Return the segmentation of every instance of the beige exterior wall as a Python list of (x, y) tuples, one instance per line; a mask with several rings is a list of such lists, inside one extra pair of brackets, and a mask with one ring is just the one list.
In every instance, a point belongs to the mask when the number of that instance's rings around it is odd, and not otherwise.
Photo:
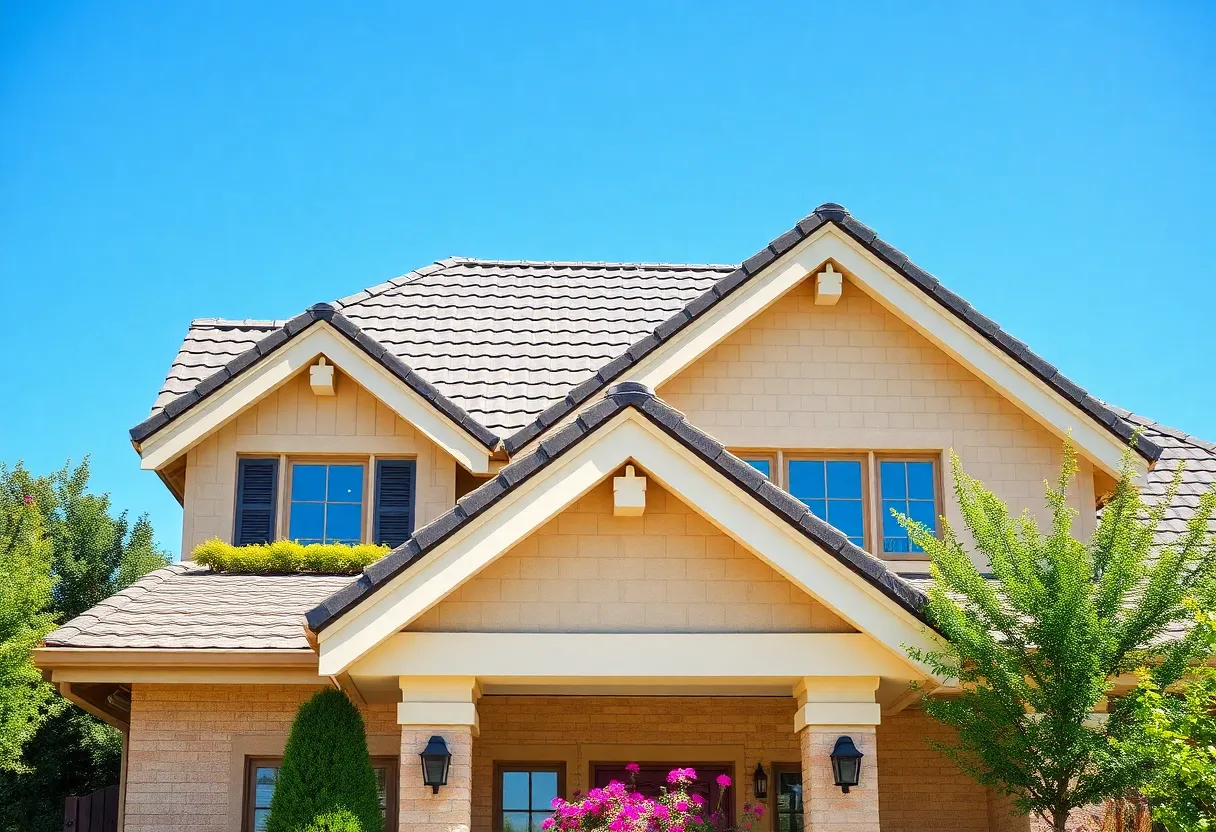
[(336, 396), (318, 397), (312, 393), (306, 372), (290, 380), (192, 448), (187, 455), (182, 551), (185, 560), (195, 545), (213, 537), (231, 541), (234, 520), (237, 459), (240, 454), (345, 455), (367, 459), (370, 455), (416, 457), (418, 477), (417, 526), (424, 525), (451, 508), (455, 500), (455, 460), (349, 377), (335, 371)]
[[(834, 306), (814, 306), (813, 284), (807, 280), (659, 389), (658, 395), (728, 447), (752, 449), (943, 451), (953, 447), (969, 472), (994, 489), (1016, 515), (1026, 508), (1043, 523), (1046, 518), (1042, 481), (1058, 476), (1061, 441), (857, 287), (846, 281), (842, 299)], [(1078, 531), (1087, 537), (1094, 524), (1093, 468), (1083, 459), (1070, 503), (1079, 510)], [(958, 528), (963, 524), (950, 496), (945, 500), (947, 518)], [(948, 471), (942, 471), (947, 496), (952, 488)]]
[[(133, 689), (126, 779), (125, 832), (238, 832), (241, 827), (246, 756), (281, 756), (297, 707), (318, 689), (307, 686), (192, 685), (186, 686), (136, 684)], [(363, 711), (372, 755), (398, 755), (401, 735), (393, 705), (376, 705)]]
[[(529, 761), (565, 762), (567, 795), (588, 789), (592, 763), (665, 762), (694, 765), (698, 763), (726, 763), (734, 765), (736, 811), (744, 802), (754, 802), (751, 778), (757, 764), (763, 762), (771, 776), (771, 762), (799, 764), (799, 744), (793, 728), (796, 704), (793, 698), (684, 697), (550, 697), (492, 696), (479, 701), (480, 733), (473, 747), (473, 832), (492, 832), (493, 763)], [(770, 815), (756, 828), (766, 830)]]
[(408, 627), (416, 631), (675, 632), (853, 632), (847, 623), (720, 531), (682, 501), (651, 480), (647, 492), (647, 509), (642, 517), (614, 517), (611, 477), (460, 587)]

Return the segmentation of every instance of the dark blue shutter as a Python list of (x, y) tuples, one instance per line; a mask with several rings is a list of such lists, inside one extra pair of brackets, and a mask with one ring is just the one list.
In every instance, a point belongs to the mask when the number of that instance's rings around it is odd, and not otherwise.
[(374, 542), (395, 547), (405, 542), (413, 532), (416, 465), (414, 460), (377, 460), (375, 492)]
[(234, 543), (240, 545), (271, 542), (274, 538), (278, 471), (278, 460), (271, 458), (239, 459), (238, 469), (237, 500)]

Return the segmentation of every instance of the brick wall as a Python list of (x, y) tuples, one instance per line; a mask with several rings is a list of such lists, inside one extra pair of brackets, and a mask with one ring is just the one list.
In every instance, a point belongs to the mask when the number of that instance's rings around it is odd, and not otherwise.
[[(843, 297), (835, 307), (815, 307), (811, 282), (807, 280), (660, 388), (659, 395), (729, 447), (820, 450), (956, 450), (967, 470), (996, 491), (1015, 514), (1026, 508), (1043, 522), (1043, 480), (1057, 476), (1061, 442), (1017, 407), (851, 283), (846, 282)], [(1084, 459), (1070, 502), (1081, 511), (1077, 528), (1086, 534), (1093, 529), (1093, 472)], [(962, 519), (948, 499), (946, 516), (959, 527)]]
[[(244, 756), (281, 756), (297, 707), (317, 689), (301, 685), (269, 686), (223, 685), (135, 685), (133, 691), (126, 781), (125, 832), (237, 832), (241, 827)], [(400, 734), (393, 705), (378, 705), (364, 712), (372, 754), (399, 754)]]
[(190, 450), (187, 457), (182, 549), (185, 558), (199, 542), (214, 537), (230, 541), (233, 529), (237, 460), (238, 453), (349, 454), (365, 459), (372, 454), (416, 457), (418, 478), (418, 526), (426, 524), (451, 508), (455, 498), (455, 460), (349, 377), (335, 371), (336, 396), (320, 398), (312, 393), (306, 373), (295, 377), (257, 402)]
[(480, 736), (473, 742), (473, 832), (491, 832), (492, 796), (493, 761), (545, 760), (566, 762), (566, 794), (587, 789), (591, 763), (656, 762), (722, 762), (735, 764), (735, 806), (752, 800), (752, 774), (757, 764), (763, 762), (771, 777), (771, 762), (799, 763), (799, 742), (792, 729), (796, 704), (793, 698), (679, 697), (551, 697), (489, 696), (479, 700)]
[(989, 828), (988, 791), (962, 773), (953, 762), (933, 750), (928, 744), (927, 739), (948, 740), (950, 731), (918, 710), (907, 710), (884, 720), (877, 730), (878, 745), (879, 805), (883, 832), (921, 832), (929, 828), (943, 832), (967, 832)]
[(662, 632), (853, 631), (845, 622), (708, 522), (652, 479), (648, 485), (646, 514), (639, 518), (613, 517), (611, 480), (605, 481), (416, 620), (408, 629), (423, 631), (575, 631)]

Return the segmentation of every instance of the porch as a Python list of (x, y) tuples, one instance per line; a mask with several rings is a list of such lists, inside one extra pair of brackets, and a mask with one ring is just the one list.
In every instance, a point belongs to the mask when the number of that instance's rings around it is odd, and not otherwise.
[[(805, 830), (907, 830), (1012, 831), (1029, 828), (1026, 819), (1010, 817), (1005, 803), (960, 773), (949, 761), (932, 751), (926, 740), (941, 730), (917, 709), (882, 717), (874, 708), (875, 724), (819, 722), (803, 725), (799, 714), (832, 712), (833, 708), (808, 709), (805, 691), (802, 696), (574, 695), (489, 694), (476, 698), (476, 724), (402, 725), (398, 829), (430, 832), (537, 832), (554, 793), (569, 799), (612, 778), (623, 779), (625, 763), (638, 762), (646, 773), (676, 766), (693, 766), (707, 792), (716, 773), (726, 773), (733, 783), (724, 802), (734, 826), (745, 803), (764, 807), (765, 814), (754, 827), (760, 832), (801, 832)], [(834, 785), (829, 756), (838, 736), (849, 735), (864, 753), (860, 783), (846, 794)], [(453, 757), (447, 783), (436, 795), (424, 785), (417, 757), (433, 734), (443, 737)], [(755, 779), (758, 766), (767, 778), (767, 789), (758, 796)]]

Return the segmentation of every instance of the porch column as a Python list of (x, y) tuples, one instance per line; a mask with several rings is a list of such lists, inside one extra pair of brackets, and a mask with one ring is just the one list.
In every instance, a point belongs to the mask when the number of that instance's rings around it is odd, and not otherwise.
[[(399, 677), (402, 699), (398, 706), (398, 721), (401, 726), (401, 747), (399, 765), (399, 832), (469, 832), (471, 826), (472, 742), (478, 732), (477, 701), (479, 690), (474, 677)], [(423, 783), (420, 755), (431, 737), (437, 735), (443, 738), (451, 755), (447, 784), (436, 793)]]
[[(795, 730), (799, 737), (802, 767), (804, 824), (807, 832), (880, 832), (879, 813), (876, 727), (880, 721), (880, 707), (874, 699), (879, 680), (877, 677), (808, 677), (795, 687), (799, 706), (795, 720)], [(859, 784), (846, 794), (835, 784), (830, 755), (840, 736), (849, 736), (863, 755)]]

